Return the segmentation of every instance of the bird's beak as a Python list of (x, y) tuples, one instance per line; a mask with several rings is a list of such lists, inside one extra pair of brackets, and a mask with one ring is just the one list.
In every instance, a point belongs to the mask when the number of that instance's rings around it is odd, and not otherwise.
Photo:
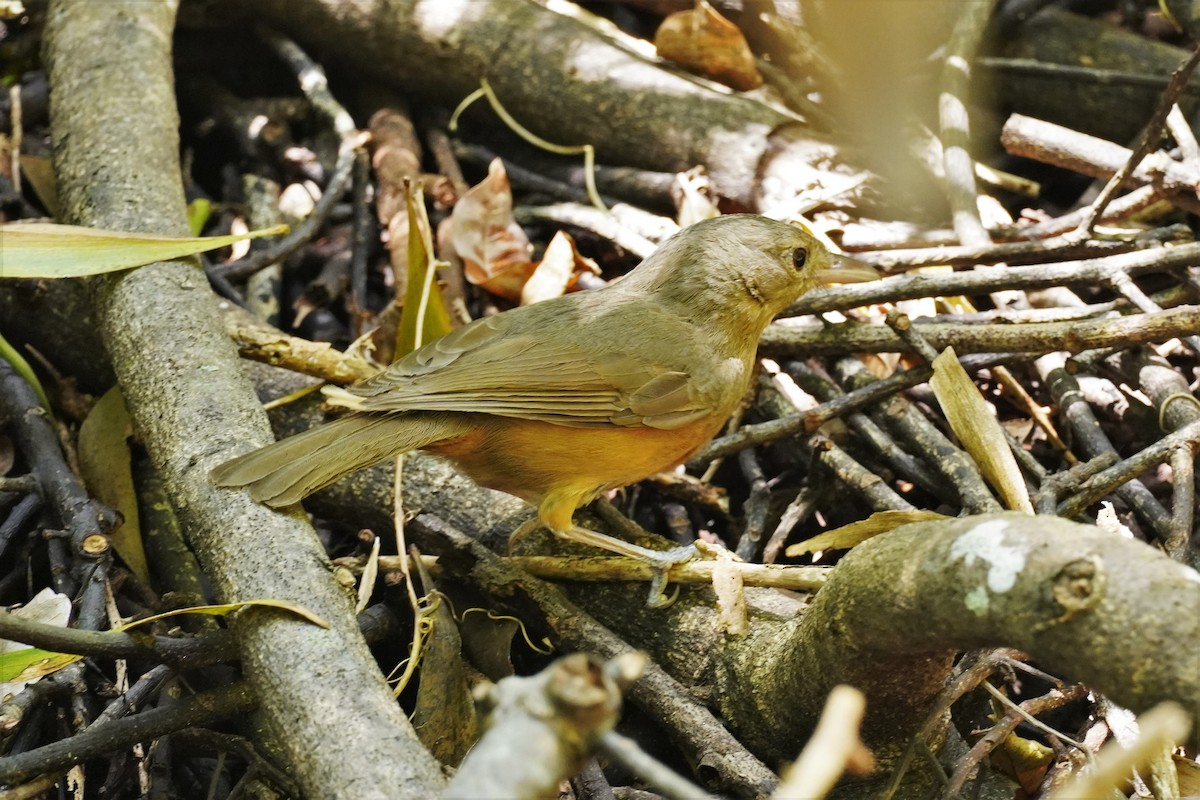
[(833, 284), (850, 283), (861, 283), (876, 280), (883, 276), (874, 267), (867, 263), (841, 254), (831, 254), (830, 265), (816, 273), (816, 278), (819, 284), (826, 286)]

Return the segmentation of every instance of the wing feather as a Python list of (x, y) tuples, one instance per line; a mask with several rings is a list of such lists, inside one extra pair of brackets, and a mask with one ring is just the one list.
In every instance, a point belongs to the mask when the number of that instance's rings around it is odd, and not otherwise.
[[(652, 363), (621, 349), (618, 343), (628, 337), (629, 330), (604, 329), (605, 321), (581, 321), (577, 328), (582, 335), (571, 341), (547, 341), (542, 330), (551, 317), (578, 313), (578, 304), (547, 302), (475, 321), (415, 351), (372, 378), (349, 388), (326, 390), (332, 402), (362, 411), (440, 411), (473, 412), (544, 421), (576, 427), (649, 425), (670, 430), (714, 413), (715, 400), (700, 395), (691, 376), (672, 365)], [(665, 343), (661, 350), (674, 356), (692, 340), (676, 319), (657, 320)]]

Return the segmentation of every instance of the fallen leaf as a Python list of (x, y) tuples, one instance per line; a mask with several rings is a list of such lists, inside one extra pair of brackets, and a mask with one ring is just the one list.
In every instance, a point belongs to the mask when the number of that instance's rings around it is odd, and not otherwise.
[(594, 261), (579, 254), (573, 239), (566, 232), (558, 231), (547, 247), (542, 259), (525, 282), (520, 293), (520, 303), (525, 305), (563, 295), (577, 282), (580, 272), (587, 271), (597, 275), (601, 272)]
[(984, 398), (958, 361), (953, 348), (948, 347), (932, 363), (934, 373), (929, 382), (946, 416), (951, 428), (965, 449), (977, 463), (984, 478), (997, 490), (1004, 505), (1008, 509), (1034, 513), (1026, 485), (1015, 458), (1010, 449), (1002, 427), (996, 419), (991, 406)]
[(762, 86), (763, 80), (754, 63), (753, 55), (743, 35), (736, 25), (725, 18), (705, 0), (697, 0), (695, 9), (678, 12), (665, 18), (655, 35), (655, 46), (659, 55), (689, 70), (740, 91), (750, 90)]
[(671, 193), (677, 209), (677, 221), (681, 229), (704, 220), (719, 216), (720, 212), (711, 196), (711, 183), (702, 167), (696, 167), (685, 172), (676, 174), (672, 183)]
[(146, 583), (150, 582), (149, 570), (141, 535), (137, 498), (132, 474), (131, 455), (128, 440), (132, 433), (132, 424), (119, 389), (114, 386), (99, 399), (80, 427), (78, 446), (82, 476), (89, 493), (119, 513), (123, 521), (111, 534), (112, 545), (133, 573)]
[(910, 523), (946, 519), (944, 515), (922, 510), (912, 511), (888, 511), (876, 512), (866, 519), (834, 529), (788, 547), (785, 552), (786, 556), (793, 557), (824, 550), (837, 549), (849, 549), (870, 538)]
[(433, 248), (431, 228), (425, 208), (423, 193), (419, 186), (409, 184), (410, 188), (407, 197), (408, 234), (407, 239), (407, 275), (404, 302), (396, 334), (396, 344), (393, 358), (397, 359), (427, 343), (449, 333), (453, 326), (437, 280), (437, 270), (447, 264), (437, 259)]
[(221, 248), (243, 239), (277, 235), (288, 232), (287, 226), (282, 225), (238, 235), (206, 237), (165, 237), (48, 223), (12, 223), (0, 226), (0, 278), (64, 278), (89, 276), (137, 267), (160, 261), (169, 260)]
[[(27, 685), (81, 658), (42, 650), (20, 642), (0, 640), (0, 702), (4, 702), (24, 689)], [(69, 623), (71, 608), (70, 598), (47, 587), (38, 592), (27, 604), (8, 613), (29, 621), (64, 627)]]
[[(452, 222), (450, 240), (457, 255), (464, 261), (466, 280), (494, 291), (489, 283), (504, 273), (515, 268), (526, 272), (518, 281), (521, 286), (533, 268), (529, 256), (529, 242), (524, 232), (513, 218), (511, 187), (501, 160), (497, 158), (489, 164), (488, 176), (480, 183), (470, 189), (457, 203), (451, 216)], [(513, 294), (511, 281), (501, 284), (506, 292), (503, 296), (514, 300), (520, 297), (519, 285)]]
[(21, 154), (19, 159), (22, 175), (30, 185), (41, 204), (53, 217), (57, 217), (59, 212), (59, 201), (56, 180), (51, 162), (48, 157), (28, 154)]

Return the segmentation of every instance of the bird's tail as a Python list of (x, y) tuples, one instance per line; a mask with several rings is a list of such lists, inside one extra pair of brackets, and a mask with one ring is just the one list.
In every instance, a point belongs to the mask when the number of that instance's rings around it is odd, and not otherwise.
[(466, 433), (468, 429), (466, 422), (452, 415), (395, 413), (391, 414), (355, 414), (317, 426), (306, 431), (225, 462), (211, 471), (210, 478), (217, 486), (247, 487), (254, 499), (274, 507), (289, 505), (351, 473), (393, 456)]

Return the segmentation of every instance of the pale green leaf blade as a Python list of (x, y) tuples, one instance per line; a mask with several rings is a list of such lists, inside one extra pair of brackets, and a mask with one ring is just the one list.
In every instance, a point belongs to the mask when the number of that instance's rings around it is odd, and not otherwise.
[(227, 246), (241, 240), (287, 233), (287, 226), (282, 225), (240, 234), (209, 237), (163, 237), (47, 223), (15, 223), (0, 226), (0, 278), (63, 278), (96, 275), (182, 257)]
[(833, 529), (788, 547), (785, 552), (787, 556), (792, 557), (825, 550), (850, 549), (870, 538), (910, 523), (948, 518), (933, 511), (915, 510), (913, 511), (883, 511), (874, 513), (868, 518)]

